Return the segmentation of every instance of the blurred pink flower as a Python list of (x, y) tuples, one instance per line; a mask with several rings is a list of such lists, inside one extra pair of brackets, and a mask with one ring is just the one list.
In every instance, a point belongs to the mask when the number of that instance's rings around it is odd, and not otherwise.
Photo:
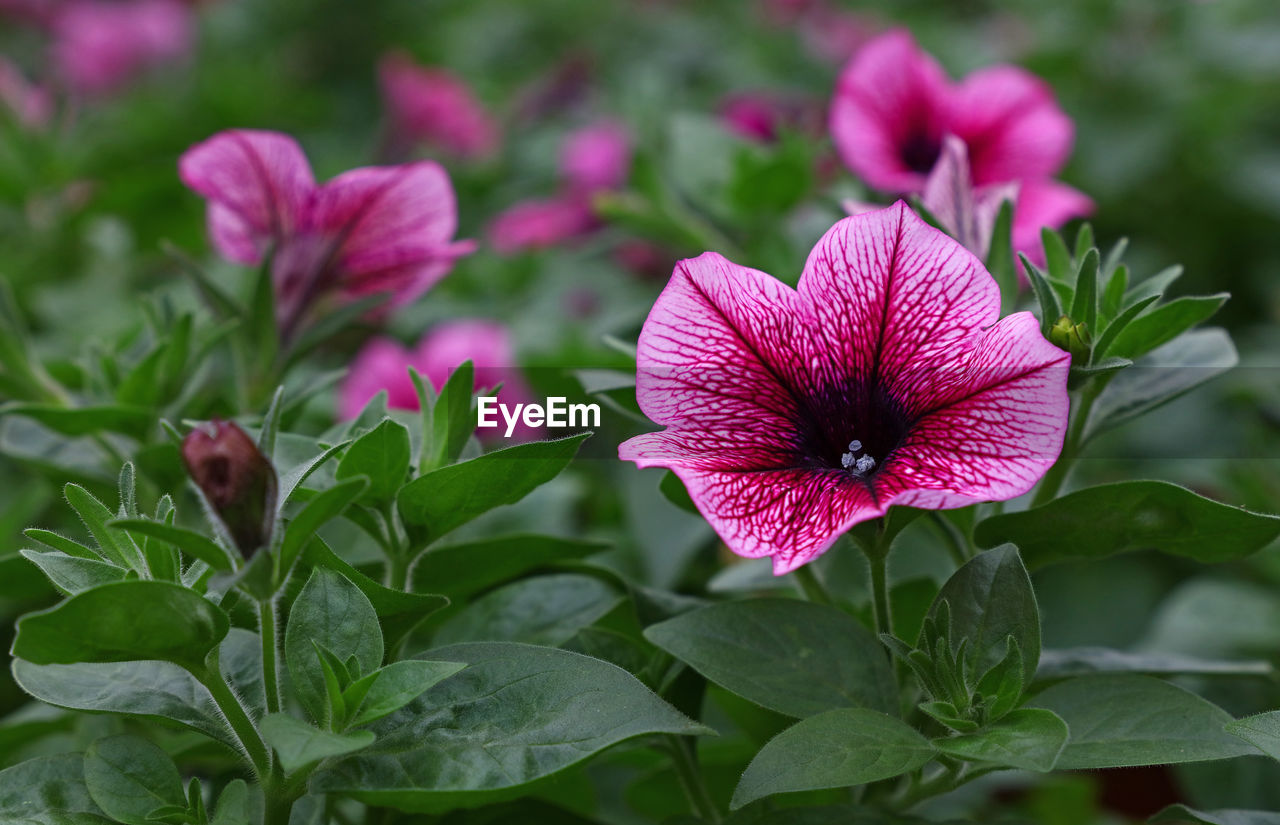
[(403, 52), (393, 52), (382, 59), (379, 65), (379, 76), (382, 95), (394, 127), (407, 138), (436, 146), (459, 157), (474, 158), (489, 155), (497, 148), (498, 132), (496, 125), (462, 80), (444, 70), (421, 67)]
[(626, 182), (631, 162), (631, 148), (628, 132), (622, 124), (611, 120), (602, 120), (574, 131), (565, 140), (561, 148), (560, 161), (560, 174), (572, 191), (589, 194), (597, 191), (618, 188)]
[(773, 142), (785, 131), (797, 132), (804, 135), (816, 137), (820, 136), (823, 128), (824, 114), (821, 107), (814, 101), (762, 91), (744, 91), (730, 94), (723, 98), (719, 106), (719, 118), (730, 130), (744, 138), (764, 142)]
[(388, 391), (388, 408), (416, 410), (420, 405), (407, 369), (412, 366), (439, 392), (453, 370), (469, 359), (475, 368), (475, 389), (490, 389), (501, 384), (500, 399), (509, 404), (528, 402), (533, 396), (514, 363), (514, 348), (507, 328), (494, 320), (460, 319), (439, 324), (427, 333), (411, 351), (390, 338), (376, 338), (369, 341), (357, 356), (340, 389), (339, 409), (343, 418), (355, 418), (369, 401), (380, 391)]
[(577, 198), (559, 197), (548, 199), (523, 201), (503, 211), (491, 222), (488, 231), (491, 244), (500, 254), (513, 254), (521, 251), (548, 248), (580, 236), (595, 226), (595, 219), (588, 204)]
[(193, 37), (191, 13), (187, 6), (175, 0), (72, 0), (57, 8), (52, 19), (53, 34), (52, 57), (60, 73), (73, 91), (88, 95), (100, 95), (117, 90), (141, 71), (182, 57), (190, 51)]
[(732, 551), (745, 557), (772, 557), (774, 574), (785, 574), (817, 558), (855, 524), (883, 516), (891, 505), (938, 510), (1013, 498), (1027, 492), (1059, 457), (1067, 425), (1069, 355), (1046, 341), (1029, 311), (999, 319), (1000, 289), (979, 260), (919, 218), (901, 201), (887, 209), (839, 221), (811, 251), (796, 288), (712, 253), (680, 262), (643, 326), (638, 342), (636, 398), (648, 418), (665, 428), (621, 443), (618, 456), (641, 467), (666, 466), (682, 480), (696, 506)]
[[(908, 31), (892, 30), (865, 46), (841, 73), (829, 120), (832, 136), (845, 163), (868, 184), (887, 193), (934, 193), (926, 206), (936, 214), (942, 189), (955, 193), (954, 164), (943, 150), (951, 141), (964, 158), (964, 175), (972, 189), (971, 198), (982, 204), (985, 224), (993, 221), (1000, 202), (1012, 191), (991, 198), (1001, 184), (1018, 186), (1013, 245), (1033, 258), (1043, 254), (1039, 239), (1041, 227), (1059, 228), (1068, 219), (1091, 214), (1094, 205), (1087, 196), (1051, 178), (1063, 167), (1073, 143), (1073, 123), (1058, 106), (1048, 85), (1018, 67), (1001, 65), (980, 69), (954, 85), (932, 57), (919, 49)], [(973, 234), (977, 224), (969, 223), (957, 235), (971, 248), (984, 248), (991, 238)]]
[(874, 38), (880, 27), (878, 23), (867, 17), (824, 4), (818, 4), (798, 22), (802, 38), (809, 49), (823, 59), (835, 64), (843, 63)]
[(592, 207), (592, 198), (598, 192), (619, 187), (625, 183), (631, 163), (631, 150), (629, 137), (624, 127), (615, 121), (601, 120), (575, 131), (563, 141), (560, 155), (561, 193), (552, 198), (522, 201), (498, 214), (490, 224), (488, 232), (492, 244), (499, 253), (508, 254), (554, 246), (587, 233), (599, 224)]
[(18, 67), (6, 59), (0, 56), (0, 108), (7, 108), (18, 123), (29, 129), (35, 130), (42, 129), (49, 124), (53, 113), (53, 101), (48, 89), (30, 83)]
[(474, 250), (474, 242), (452, 240), (456, 227), (456, 204), (448, 176), (438, 164), (426, 161), (394, 166), (358, 168), (317, 186), (304, 153), (292, 138), (279, 132), (232, 130), (219, 133), (188, 150), (178, 162), (182, 182), (208, 200), (208, 223), (211, 240), (223, 256), (238, 263), (256, 264), (271, 247), (278, 320), (286, 340), (315, 301), (333, 289), (350, 298), (389, 292), (395, 305), (409, 302), (430, 288), (452, 268), (455, 259)]

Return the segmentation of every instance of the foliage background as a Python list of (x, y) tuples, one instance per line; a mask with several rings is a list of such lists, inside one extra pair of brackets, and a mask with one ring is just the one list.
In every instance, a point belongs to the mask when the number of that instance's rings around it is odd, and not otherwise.
[[(755, 3), (732, 0), (379, 0), (216, 0), (200, 6), (198, 48), (185, 64), (155, 74), (114, 99), (82, 106), (46, 139), (7, 125), (0, 136), (0, 273), (12, 287), (42, 356), (75, 361), (131, 334), (139, 293), (162, 293), (184, 306), (195, 300), (160, 243), (167, 240), (203, 259), (238, 289), (245, 274), (216, 262), (206, 249), (202, 202), (179, 184), (174, 166), (182, 150), (222, 128), (248, 126), (293, 132), (306, 148), (320, 178), (376, 160), (386, 127), (375, 79), (378, 58), (395, 47), (460, 74), (505, 125), (500, 156), (477, 165), (446, 161), (458, 193), (462, 237), (482, 237), (494, 214), (521, 199), (551, 194), (558, 137), (594, 116), (618, 116), (633, 129), (641, 158), (656, 159), (674, 183), (696, 186), (719, 145), (666, 153), (673, 121), (683, 113), (711, 113), (730, 91), (766, 90), (824, 105), (840, 66), (817, 55), (799, 31), (770, 22)], [(1064, 178), (1096, 199), (1095, 232), (1104, 247), (1128, 235), (1130, 266), (1143, 275), (1181, 261), (1187, 273), (1175, 292), (1232, 292), (1221, 317), (1241, 349), (1241, 369), (1095, 445), (1081, 475), (1096, 480), (1156, 473), (1226, 501), (1275, 512), (1280, 496), (1278, 465), (1280, 334), (1280, 23), (1271, 0), (1086, 0), (1070, 3), (909, 1), (853, 7), (872, 29), (904, 23), (955, 77), (990, 62), (1014, 61), (1045, 77), (1077, 124), (1077, 147)], [(1280, 643), (1280, 556), (1271, 551), (1234, 567), (1208, 570), (1141, 553), (1087, 566), (1056, 566), (1037, 578), (1048, 647), (1086, 644), (1275, 657)], [(395, 318), (393, 334), (412, 342), (435, 320), (456, 315), (494, 317), (513, 327), (524, 364), (570, 366), (611, 363), (602, 333), (632, 339), (665, 278), (636, 277), (609, 254), (629, 230), (613, 226), (578, 245), (509, 259), (483, 247), (418, 304)], [(655, 584), (697, 589), (721, 564), (704, 525), (675, 513), (656, 493), (656, 477), (607, 460), (627, 424), (597, 435), (594, 458), (543, 494), (539, 526), (618, 542), (616, 563)], [(1086, 822), (1096, 808), (1155, 810), (1138, 796), (1180, 793), (1202, 807), (1276, 807), (1280, 797), (1275, 765), (1250, 760), (1227, 779), (1218, 765), (1135, 773), (1127, 778), (1057, 778), (1025, 803), (1044, 822)], [(53, 598), (42, 577), (15, 557), (26, 524), (65, 525), (55, 477), (7, 458), (0, 460), (0, 609), (9, 618)], [(792, 279), (811, 244), (836, 215), (838, 197), (858, 190), (841, 169), (760, 226), (726, 226), (743, 244), (744, 262)], [(530, 95), (569, 62), (586, 67), (582, 92), (572, 106), (536, 116), (529, 112)], [(36, 74), (43, 65), (43, 42), (28, 30), (2, 23), (0, 50)], [(1275, 688), (1248, 684), (1208, 694), (1229, 710), (1252, 708)], [(599, 303), (589, 316), (567, 324), (570, 301), (585, 288)], [(343, 364), (359, 341), (351, 337), (325, 352), (324, 367)], [(308, 413), (316, 430), (332, 419), (331, 405), (321, 400)], [(14, 711), (22, 698), (6, 679), (0, 705)], [(827, 150), (825, 139), (808, 139), (801, 150), (814, 158)], [(0, 747), (0, 767), (32, 754)], [(702, 249), (670, 248), (667, 262)], [(67, 730), (71, 741), (93, 738), (86, 730)], [(901, 562), (902, 576), (929, 560)]]

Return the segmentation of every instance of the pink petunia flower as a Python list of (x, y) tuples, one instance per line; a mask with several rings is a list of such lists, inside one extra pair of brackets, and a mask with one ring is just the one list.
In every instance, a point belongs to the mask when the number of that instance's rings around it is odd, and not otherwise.
[(1033, 316), (1023, 311), (1000, 320), (997, 283), (972, 254), (898, 203), (888, 209), (840, 220), (810, 253), (797, 289), (710, 252), (679, 264), (644, 325), (638, 345), (637, 398), (646, 415), (666, 429), (633, 438), (619, 446), (619, 456), (643, 466), (667, 466), (681, 478), (700, 511), (735, 554), (771, 558), (776, 574), (787, 573), (819, 556), (856, 523), (882, 516), (892, 504), (940, 510), (1018, 496), (1028, 491), (1056, 460), (1063, 445), (1069, 407), (1066, 383), (1071, 356), (1045, 341)]
[(474, 250), (474, 242), (452, 240), (456, 227), (456, 201), (447, 175), (437, 163), (425, 161), (396, 166), (356, 168), (317, 186), (303, 151), (292, 138), (281, 133), (251, 130), (224, 131), (189, 149), (178, 162), (182, 182), (208, 200), (208, 226), (213, 243), (224, 257), (237, 263), (256, 264), (271, 247), (278, 320), (286, 340), (314, 301), (334, 289), (349, 298), (389, 292), (395, 305), (409, 302), (430, 288), (448, 272), (457, 258)]
[(788, 130), (815, 137), (820, 137), (824, 115), (821, 107), (806, 100), (762, 92), (750, 91), (730, 94), (720, 101), (719, 118), (729, 130), (744, 138), (770, 144), (778, 139), (782, 132)]
[(176, 0), (73, 0), (57, 8), (53, 18), (52, 58), (71, 90), (88, 95), (100, 95), (116, 91), (140, 72), (185, 56), (191, 50), (193, 37), (191, 13), (188, 7)]
[(631, 147), (626, 128), (615, 121), (602, 120), (577, 130), (569, 135), (562, 144), (560, 158), (561, 192), (553, 198), (522, 201), (498, 214), (491, 223), (488, 232), (492, 246), (502, 254), (552, 247), (581, 236), (597, 227), (599, 223), (592, 208), (592, 198), (598, 192), (621, 187), (625, 182), (631, 165)]
[(492, 388), (501, 384), (499, 398), (506, 403), (522, 403), (532, 399), (532, 394), (514, 365), (514, 348), (507, 330), (502, 324), (488, 320), (460, 319), (439, 324), (424, 336), (412, 352), (389, 338), (376, 338), (368, 342), (357, 356), (340, 389), (340, 414), (347, 419), (355, 418), (369, 401), (381, 391), (387, 390), (389, 409), (417, 410), (420, 404), (407, 370), (412, 367), (425, 377), (437, 391), (442, 389), (452, 371), (468, 359), (474, 364), (476, 388)]
[(379, 77), (382, 95), (395, 129), (411, 140), (428, 143), (463, 158), (483, 157), (494, 153), (498, 143), (498, 129), (490, 116), (462, 81), (445, 70), (420, 67), (406, 53), (394, 52), (383, 58), (379, 65)]
[(17, 123), (31, 130), (39, 130), (49, 126), (53, 113), (53, 100), (47, 88), (30, 83), (18, 67), (6, 59), (0, 56), (0, 109), (7, 109)]

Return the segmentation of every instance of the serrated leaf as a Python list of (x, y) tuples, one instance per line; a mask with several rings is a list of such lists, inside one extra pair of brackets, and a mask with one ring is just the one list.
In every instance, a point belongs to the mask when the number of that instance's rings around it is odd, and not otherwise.
[(369, 803), (422, 813), (478, 805), (518, 795), (527, 784), (563, 770), (619, 742), (650, 733), (699, 734), (708, 730), (685, 717), (620, 668), (582, 655), (556, 649), (508, 643), (474, 643), (435, 649), (423, 655), (432, 660), (462, 662), (467, 669), (440, 683), (400, 710), (372, 724), (379, 741), (321, 771), (312, 780), (312, 791), (344, 794)]
[(275, 751), (284, 770), (290, 773), (327, 758), (341, 756), (361, 750), (375, 741), (375, 734), (367, 730), (339, 733), (321, 730), (284, 713), (272, 713), (263, 718), (260, 723), (263, 738)]
[(893, 714), (897, 706), (897, 691), (887, 655), (876, 639), (859, 623), (838, 609), (794, 600), (776, 599), (753, 599), (748, 601), (723, 603), (692, 611), (647, 628), (645, 637), (722, 687), (774, 711), (797, 717), (808, 717), (834, 708), (861, 707)]
[(896, 777), (920, 767), (937, 755), (934, 746), (911, 727), (895, 718), (868, 709), (837, 709), (806, 718), (779, 734), (762, 748), (745, 770), (732, 798), (731, 809), (737, 809), (751, 802), (777, 793), (854, 786)]
[(151, 825), (151, 813), (166, 806), (176, 806), (185, 811), (186, 801), (181, 778), (173, 761), (165, 751), (145, 739), (131, 735), (119, 735), (97, 740), (87, 750), (84, 757), (84, 773), (86, 786), (95, 803), (109, 816), (126, 825)]
[(12, 655), (37, 664), (58, 664), (152, 660), (171, 661), (190, 670), (200, 670), (206, 655), (228, 634), (229, 618), (219, 607), (181, 585), (156, 581), (124, 581), (86, 590), (49, 609), (25, 615), (19, 621)]
[(406, 527), (419, 543), (426, 544), (496, 507), (517, 502), (535, 489), (558, 475), (570, 462), (590, 432), (561, 439), (521, 444), (428, 472), (403, 487), (397, 498), (399, 510)]
[(1207, 563), (1221, 562), (1244, 557), (1271, 543), (1280, 533), (1280, 516), (1256, 513), (1208, 499), (1179, 486), (1164, 481), (1126, 481), (1086, 488), (1025, 511), (994, 516), (978, 524), (974, 538), (982, 547), (1008, 542), (1018, 545), (1029, 567), (1036, 568), (1062, 561), (1099, 558), (1130, 551), (1153, 549)]
[(1256, 753), (1255, 749), (1223, 730), (1232, 719), (1226, 712), (1202, 698), (1183, 689), (1151, 677), (1132, 675), (1106, 675), (1073, 678), (1051, 686), (1032, 699), (1027, 705), (1051, 710), (1065, 721), (1072, 735), (1056, 767), (1067, 770), (1168, 764), (1232, 758)]
[(319, 721), (325, 722), (327, 703), (323, 672), (313, 644), (321, 644), (341, 659), (354, 655), (365, 673), (379, 668), (383, 658), (383, 637), (374, 607), (356, 585), (340, 574), (323, 567), (316, 567), (293, 604), (286, 627), (284, 650), (288, 671), (296, 693), (303, 706)]
[(932, 740), (939, 751), (961, 760), (1046, 773), (1053, 769), (1068, 740), (1069, 734), (1067, 724), (1053, 712), (1041, 709), (1025, 708), (1012, 711), (1000, 719), (975, 732)]

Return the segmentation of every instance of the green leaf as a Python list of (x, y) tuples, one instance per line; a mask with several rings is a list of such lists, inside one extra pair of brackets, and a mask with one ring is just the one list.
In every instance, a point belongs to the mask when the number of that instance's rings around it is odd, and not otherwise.
[(1228, 370), (1238, 362), (1237, 352), (1226, 332), (1215, 327), (1190, 331), (1151, 352), (1115, 377), (1099, 396), (1091, 411), (1085, 432), (1086, 439), (1100, 431), (1148, 412)]
[(667, 500), (689, 513), (700, 514), (688, 493), (682, 481), (672, 471), (666, 471), (659, 484), (659, 490)]
[(327, 758), (346, 755), (361, 750), (375, 741), (376, 737), (374, 733), (364, 730), (347, 733), (336, 733), (318, 729), (305, 722), (283, 713), (272, 713), (263, 718), (260, 723), (263, 738), (275, 751), (284, 770), (290, 773)]
[(98, 740), (90, 746), (84, 756), (84, 773), (86, 786), (95, 803), (109, 816), (127, 825), (153, 825), (148, 815), (164, 806), (177, 806), (186, 810), (186, 800), (181, 778), (173, 761), (165, 751), (145, 739), (131, 735), (120, 735)]
[(71, 556), (93, 560), (99, 560), (101, 556), (80, 543), (51, 531), (35, 528), (28, 528), (22, 532), (27, 537), (46, 546)]
[(1062, 236), (1047, 226), (1041, 229), (1041, 238), (1046, 256), (1046, 270), (1050, 275), (1059, 280), (1067, 280), (1074, 272), (1071, 253), (1068, 249)]
[(0, 772), (0, 821), (24, 825), (106, 825), (111, 821), (101, 817), (102, 812), (91, 798), (85, 785), (83, 757), (78, 753), (42, 756), (19, 763)]
[(347, 446), (348, 441), (343, 441), (326, 449), (320, 454), (309, 460), (305, 461), (294, 467), (280, 476), (278, 486), (277, 512), (282, 512), (286, 504), (291, 500), (294, 493), (307, 478), (321, 466)]
[(229, 550), (203, 535), (178, 526), (148, 519), (133, 518), (131, 519), (117, 519), (108, 523), (109, 527), (134, 535), (153, 538), (177, 548), (193, 558), (204, 562), (214, 569), (223, 572), (234, 570), (235, 564)]
[(283, 572), (289, 571), (304, 548), (322, 525), (342, 514), (364, 491), (369, 483), (365, 477), (356, 477), (336, 484), (308, 501), (286, 526), (279, 550), (279, 569)]
[(1036, 568), (1061, 561), (1101, 558), (1123, 552), (1152, 549), (1210, 564), (1246, 557), (1272, 542), (1280, 533), (1280, 517), (1256, 513), (1208, 499), (1179, 486), (1163, 481), (1124, 481), (1087, 488), (1026, 511), (995, 516), (978, 524), (974, 539), (983, 547), (1010, 541), (1018, 546), (1029, 567)]
[(137, 549), (128, 538), (109, 527), (108, 523), (115, 519), (116, 515), (84, 488), (77, 484), (66, 484), (63, 491), (68, 502), (77, 513), (91, 534), (97, 542), (103, 558), (125, 568), (137, 569), (140, 561)]
[(344, 697), (350, 709), (348, 725), (355, 727), (375, 721), (399, 709), (439, 682), (463, 669), (467, 665), (460, 663), (411, 659), (393, 663), (365, 676), (347, 688)]
[(312, 566), (325, 568), (337, 572), (356, 585), (373, 606), (381, 622), (385, 645), (390, 647), (396, 644), (428, 615), (448, 605), (450, 601), (443, 596), (424, 592), (408, 592), (386, 587), (363, 574), (337, 555), (322, 541), (318, 538), (309, 545), (306, 557)]
[(220, 608), (194, 592), (174, 583), (154, 581), (127, 581), (104, 585), (75, 595), (55, 607), (19, 618), (12, 655), (37, 664), (68, 664), (80, 662), (111, 662), (153, 660), (171, 661), (193, 671), (200, 669), (207, 654), (226, 636), (230, 620)]
[(671, 707), (624, 670), (595, 659), (557, 649), (507, 643), (474, 643), (436, 649), (424, 654), (432, 660), (466, 663), (466, 669), (438, 684), (400, 710), (372, 724), (379, 740), (372, 746), (321, 771), (312, 780), (312, 792), (341, 793), (371, 804), (424, 813), (481, 804), (518, 795), (525, 785), (565, 769), (617, 743), (643, 734), (664, 733), (691, 735), (708, 731)]
[(303, 706), (319, 721), (325, 722), (327, 704), (323, 673), (313, 643), (321, 644), (342, 660), (354, 655), (362, 673), (369, 673), (378, 668), (383, 658), (383, 639), (376, 612), (366, 596), (349, 580), (337, 572), (317, 566), (291, 607), (286, 630), (284, 648), (288, 670), (295, 690)]
[(1257, 752), (1223, 729), (1232, 719), (1226, 712), (1198, 696), (1161, 680), (1138, 675), (1104, 675), (1073, 678), (1049, 687), (1027, 704), (1053, 711), (1065, 721), (1072, 734), (1056, 768), (1068, 770), (1167, 764), (1232, 758)]
[(469, 359), (452, 371), (438, 397), (432, 416), (432, 431), (429, 443), (431, 450), (431, 461), (423, 465), (424, 470), (450, 464), (456, 461), (467, 441), (475, 429), (476, 422), (472, 414), (472, 397), (475, 379), (473, 363)]
[(1097, 248), (1090, 248), (1083, 256), (1079, 256), (1079, 262), (1076, 274), (1074, 295), (1069, 315), (1074, 322), (1084, 324), (1089, 336), (1097, 337), (1097, 318), (1099, 294), (1099, 277), (1100, 257)]
[(1280, 825), (1280, 813), (1245, 810), (1221, 810), (1206, 812), (1195, 810), (1180, 804), (1167, 807), (1147, 821), (1151, 823), (1176, 823), (1182, 825)]
[(1043, 272), (1027, 259), (1025, 255), (1018, 253), (1024, 269), (1030, 282), (1040, 308), (1041, 333), (1047, 337), (1052, 326), (1063, 313), (1061, 304), (1053, 287)]
[(1244, 718), (1227, 724), (1225, 730), (1252, 744), (1272, 759), (1280, 760), (1280, 711), (1272, 711)]
[(1036, 678), (1040, 681), (1054, 680), (1083, 675), (1106, 673), (1133, 673), (1149, 675), (1242, 676), (1271, 676), (1275, 670), (1269, 662), (1261, 660), (1215, 660), (1170, 653), (1133, 652), (1093, 647), (1042, 651)]
[(420, 544), (428, 543), (495, 507), (516, 502), (560, 473), (570, 463), (581, 444), (591, 433), (583, 433), (563, 439), (531, 442), (492, 452), (470, 460), (444, 467), (424, 474), (401, 489), (397, 499), (402, 520)]
[(347, 449), (336, 469), (336, 478), (340, 480), (357, 476), (366, 476), (370, 481), (369, 487), (360, 498), (374, 502), (391, 501), (405, 480), (410, 462), (410, 440), (407, 428), (391, 419), (387, 419), (372, 430), (355, 440)]
[(892, 778), (919, 768), (937, 755), (934, 746), (911, 727), (897, 719), (870, 709), (835, 709), (804, 719), (776, 736), (761, 749), (745, 770), (732, 798), (731, 809), (737, 809), (751, 802), (777, 793), (846, 787)]
[(284, 388), (282, 384), (276, 388), (266, 414), (263, 418), (258, 440), (258, 448), (269, 461), (274, 461), (275, 448), (280, 426), (280, 421), (283, 409)]
[(248, 786), (242, 779), (233, 779), (224, 788), (218, 799), (209, 825), (242, 825), (251, 821)]
[(951, 631), (950, 646), (956, 652), (963, 641), (968, 640), (968, 669), (965, 675), (971, 684), (1006, 656), (1006, 638), (1013, 636), (1021, 653), (1024, 685), (1031, 683), (1041, 651), (1039, 613), (1030, 579), (1016, 548), (1004, 546), (978, 554), (957, 570), (941, 589), (929, 611), (929, 617), (936, 617), (941, 603), (946, 600), (950, 609)]
[(25, 549), (19, 552), (25, 558), (40, 568), (54, 586), (64, 593), (70, 595), (101, 585), (124, 580), (127, 573), (123, 568), (101, 561), (76, 557), (57, 552), (41, 552)]
[(134, 438), (143, 438), (154, 423), (154, 414), (150, 409), (119, 405), (101, 405), (73, 408), (58, 405), (41, 403), (13, 402), (0, 406), (0, 417), (13, 415), (29, 418), (61, 435), (75, 437), (103, 432), (115, 432)]
[(1111, 347), (1115, 354), (1131, 358), (1136, 358), (1175, 338), (1183, 332), (1213, 316), (1231, 295), (1224, 293), (1200, 297), (1182, 297), (1157, 307), (1137, 317), (1118, 334)]
[(497, 583), (513, 579), (527, 572), (554, 562), (580, 559), (606, 549), (607, 545), (594, 542), (540, 535), (510, 535), (463, 543), (434, 546), (421, 556), (414, 568), (415, 589), (429, 589), (445, 593), (455, 599), (464, 599)]
[(595, 577), (576, 574), (556, 574), (529, 578), (514, 582), (484, 595), (452, 616), (440, 626), (433, 637), (435, 644), (440, 645), (471, 641), (504, 641), (557, 646), (569, 640), (583, 627), (590, 625), (608, 613), (621, 601), (622, 597), (614, 588)]
[(1140, 313), (1160, 297), (1158, 296), (1150, 296), (1129, 306), (1109, 323), (1102, 335), (1097, 338), (1094, 348), (1093, 355), (1095, 361), (1102, 359), (1109, 353), (1116, 338), (1133, 320)]
[(646, 628), (645, 637), (722, 687), (774, 711), (797, 717), (806, 717), (837, 708), (868, 708), (893, 714), (897, 706), (897, 689), (887, 655), (880, 643), (860, 624), (839, 609), (795, 600), (775, 599), (756, 599), (723, 603), (692, 611)]
[(985, 265), (1000, 286), (1002, 315), (1011, 314), (1017, 306), (1019, 290), (1019, 285), (1011, 239), (1014, 205), (1014, 201), (1006, 199), (1001, 205), (992, 231), (990, 248)]
[(1046, 773), (1053, 769), (1068, 740), (1069, 733), (1066, 723), (1053, 712), (1041, 709), (1026, 708), (1012, 711), (1001, 719), (984, 727), (977, 732), (936, 739), (932, 743), (941, 752), (962, 760)]

